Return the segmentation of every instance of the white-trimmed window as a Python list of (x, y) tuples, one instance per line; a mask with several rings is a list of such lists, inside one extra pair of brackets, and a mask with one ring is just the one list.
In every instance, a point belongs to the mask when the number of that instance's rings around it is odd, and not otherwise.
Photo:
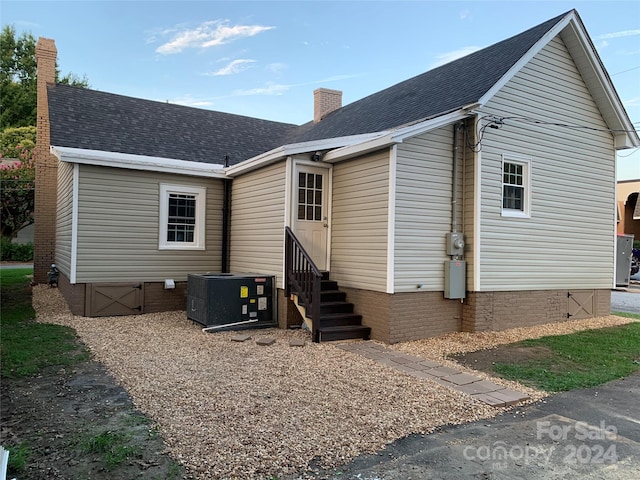
[(530, 176), (530, 159), (506, 155), (502, 155), (502, 215), (516, 217), (530, 217), (530, 212), (531, 185)]
[(206, 188), (164, 184), (160, 184), (159, 245), (159, 249), (188, 250), (205, 250), (205, 228)]

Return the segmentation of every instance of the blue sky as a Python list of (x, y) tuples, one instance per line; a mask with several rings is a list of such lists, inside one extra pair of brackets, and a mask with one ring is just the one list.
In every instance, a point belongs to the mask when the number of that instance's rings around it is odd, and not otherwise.
[[(55, 39), (61, 72), (87, 76), (92, 89), (297, 124), (313, 119), (313, 89), (325, 87), (343, 91), (343, 104), (349, 103), (467, 53), (509, 37), (576, 7), (636, 128), (640, 128), (640, 2), (636, 1), (435, 1), (224, 1), (52, 1), (0, 0), (0, 22), (14, 26), (17, 31)], [(640, 179), (640, 152), (623, 151), (619, 157), (618, 179)]]

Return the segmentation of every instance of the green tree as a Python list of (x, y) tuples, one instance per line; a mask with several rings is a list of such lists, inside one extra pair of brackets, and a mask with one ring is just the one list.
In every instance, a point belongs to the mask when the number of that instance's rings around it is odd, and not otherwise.
[(25, 149), (31, 153), (33, 152), (36, 142), (36, 126), (12, 127), (7, 128), (0, 132), (0, 158), (7, 159), (18, 159), (25, 153)]
[(35, 192), (35, 169), (34, 164), (35, 148), (18, 148), (17, 160), (7, 163), (0, 164), (0, 232), (2, 237), (13, 238), (19, 230), (33, 222), (33, 216)]
[[(36, 125), (37, 91), (37, 67), (35, 55), (36, 40), (31, 33), (24, 32), (18, 36), (13, 26), (5, 25), (0, 34), (0, 129)], [(72, 72), (60, 78), (60, 72), (56, 67), (56, 82), (84, 87), (88, 87), (87, 76), (79, 77)]]
[[(13, 26), (4, 26), (0, 35), (0, 158), (14, 160), (0, 164), (0, 232), (3, 237), (13, 238), (21, 228), (33, 223), (35, 172), (36, 111), (37, 107), (37, 65), (35, 53), (36, 39), (29, 33), (24, 32), (18, 36)], [(84, 87), (88, 87), (88, 82), (85, 76), (81, 78), (71, 73), (61, 77), (56, 67), (56, 82)]]

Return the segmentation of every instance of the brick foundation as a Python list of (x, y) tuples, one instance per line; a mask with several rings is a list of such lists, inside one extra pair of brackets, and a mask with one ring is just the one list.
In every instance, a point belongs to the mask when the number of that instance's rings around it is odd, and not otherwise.
[[(144, 297), (143, 301), (144, 313), (152, 313), (168, 311), (186, 311), (187, 297), (187, 282), (176, 282), (176, 289), (165, 290), (163, 282), (151, 282), (144, 284)], [(91, 284), (70, 284), (69, 280), (65, 275), (61, 274), (59, 278), (59, 289), (61, 293), (68, 305), (72, 314), (80, 316), (86, 316), (88, 311), (86, 303), (87, 299), (87, 293), (90, 289)]]
[(350, 288), (340, 288), (347, 293), (347, 300), (355, 305), (355, 312), (363, 316), (362, 324), (372, 328), (371, 338), (391, 344), (401, 342), (436, 336), (460, 330), (461, 320), (460, 302), (456, 300), (449, 300), (444, 298), (442, 292), (423, 292), (390, 294)]
[(187, 303), (187, 282), (175, 282), (175, 289), (164, 289), (164, 282), (157, 282), (153, 283), (144, 283), (144, 313), (152, 313), (168, 311), (174, 311), (179, 310), (186, 311)]
[(344, 287), (340, 286), (340, 289), (346, 293), (346, 301), (354, 304), (354, 312), (363, 316), (362, 324), (371, 328), (371, 339), (389, 343), (391, 335), (390, 327), (391, 303), (390, 299), (391, 295), (384, 293)]
[[(488, 292), (469, 292), (462, 308), (462, 331), (474, 332), (503, 330), (511, 328), (540, 325), (541, 324), (609, 315), (611, 294), (609, 289), (599, 289), (597, 290), (552, 290), (530, 291)], [(569, 298), (585, 298), (585, 309), (578, 309), (569, 302)]]
[[(512, 292), (469, 292), (464, 302), (444, 298), (442, 292), (423, 292), (390, 294), (342, 287), (347, 295), (347, 300), (355, 305), (355, 312), (363, 316), (363, 325), (371, 327), (371, 339), (391, 344), (422, 339), (459, 331), (475, 332), (499, 330), (610, 315), (611, 293), (609, 289), (585, 290), (555, 290)], [(144, 284), (144, 312), (149, 313), (186, 309), (186, 282), (178, 282), (175, 289), (165, 290), (162, 281)], [(81, 284), (71, 285), (67, 277), (61, 274), (59, 280), (59, 288), (74, 315), (85, 316), (85, 300), (89, 285)], [(277, 318), (279, 328), (285, 329), (302, 324), (302, 318), (293, 302), (285, 296), (283, 289), (277, 289)], [(584, 309), (577, 309), (569, 302), (570, 297), (587, 299)], [(570, 318), (566, 315), (571, 307), (575, 313)]]
[(68, 277), (61, 273), (58, 280), (58, 287), (62, 295), (66, 301), (72, 314), (80, 316), (85, 316), (85, 297), (86, 293), (85, 284), (70, 284)]
[(391, 331), (389, 343), (395, 343), (442, 335), (448, 333), (460, 331), (461, 325), (461, 302), (457, 300), (445, 299), (442, 292), (414, 292), (412, 293), (398, 293), (391, 296), (392, 305), (391, 309), (392, 317), (390, 321)]

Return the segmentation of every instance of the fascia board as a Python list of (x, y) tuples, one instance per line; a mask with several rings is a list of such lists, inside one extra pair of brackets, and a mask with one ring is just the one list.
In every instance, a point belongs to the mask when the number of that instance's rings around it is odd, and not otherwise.
[[(595, 79), (591, 82), (597, 81), (599, 87), (604, 91), (606, 98), (606, 106), (614, 115), (616, 124), (608, 127), (617, 130), (626, 130), (626, 133), (616, 133), (615, 138), (615, 149), (622, 149), (640, 146), (640, 138), (636, 132), (605, 70), (595, 53), (595, 49), (590, 41), (586, 31), (576, 13), (572, 11), (552, 28), (517, 62), (510, 68), (508, 72), (485, 93), (479, 101), (480, 105), (484, 105), (536, 55), (555, 37), (563, 33), (572, 32), (580, 47), (580, 51), (576, 53), (574, 44), (571, 52), (571, 46), (567, 45), (572, 54), (581, 54), (589, 63), (594, 72)], [(570, 30), (565, 30), (568, 26)], [(604, 101), (600, 97), (600, 102)]]
[(342, 147), (363, 141), (379, 134), (364, 134), (331, 138), (307, 142), (303, 142), (284, 145), (229, 167), (225, 170), (228, 176), (234, 177), (285, 159), (290, 156), (305, 153), (309, 153)]
[[(614, 86), (601, 61), (582, 23), (577, 18), (560, 33), (571, 53), (575, 57), (578, 68), (585, 79), (588, 87), (611, 129), (616, 130), (624, 130), (624, 132), (614, 132), (616, 149), (626, 149), (640, 146), (640, 139), (616, 91)], [(586, 62), (586, 68), (594, 73), (586, 72), (580, 62)]]
[(227, 178), (222, 165), (212, 164), (157, 157), (128, 154), (67, 147), (51, 146), (51, 152), (61, 161), (72, 163), (129, 169), (189, 175), (195, 176), (217, 178)]
[(485, 104), (515, 76), (535, 55), (564, 29), (575, 16), (574, 12), (570, 12), (564, 19), (559, 22), (552, 28), (531, 47), (528, 52), (519, 59), (505, 74), (501, 79), (497, 82), (483, 95), (479, 101), (481, 105)]
[(466, 109), (462, 109), (456, 111), (423, 121), (419, 123), (397, 129), (393, 131), (379, 132), (377, 137), (354, 145), (351, 145), (328, 152), (323, 158), (323, 162), (334, 163), (365, 154), (395, 144), (401, 143), (406, 139), (452, 123), (464, 119), (472, 113)]

